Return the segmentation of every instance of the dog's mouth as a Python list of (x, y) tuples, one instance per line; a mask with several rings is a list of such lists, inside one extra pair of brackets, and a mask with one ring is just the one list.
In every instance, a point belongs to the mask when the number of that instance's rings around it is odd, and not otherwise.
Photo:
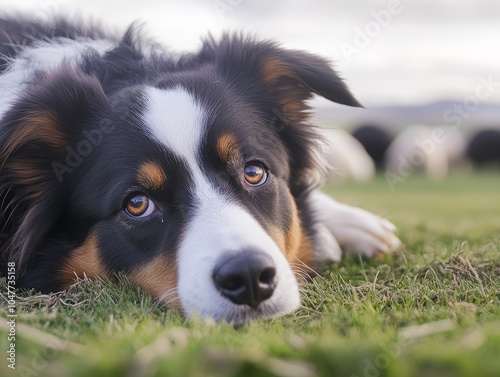
[(258, 319), (266, 319), (274, 317), (276, 315), (268, 314), (266, 316), (266, 311), (261, 307), (254, 308), (246, 307), (237, 307), (217, 321), (219, 322), (226, 322), (236, 326), (241, 326)]
[(202, 319), (211, 319), (218, 323), (228, 323), (235, 326), (242, 326), (250, 322), (257, 320), (265, 320), (289, 314), (296, 310), (300, 303), (285, 308), (272, 302), (272, 299), (267, 302), (265, 301), (256, 307), (251, 307), (247, 305), (240, 305), (230, 304), (226, 310), (222, 311), (218, 311), (211, 314), (207, 313), (204, 315), (197, 315), (187, 314), (187, 317), (198, 317)]

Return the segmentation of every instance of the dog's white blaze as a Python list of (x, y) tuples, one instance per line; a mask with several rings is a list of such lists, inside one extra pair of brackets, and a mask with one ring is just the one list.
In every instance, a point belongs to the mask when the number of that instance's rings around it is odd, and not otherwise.
[(25, 47), (19, 46), (20, 51), (18, 55), (9, 62), (7, 69), (0, 77), (0, 88), (2, 88), (2, 98), (0, 101), (0, 118), (10, 106), (23, 91), (26, 85), (32, 78), (33, 72), (49, 72), (59, 67), (63, 62), (73, 66), (79, 63), (83, 55), (87, 52), (91, 51), (96, 52), (101, 56), (106, 52), (116, 47), (117, 43), (110, 40), (95, 40), (84, 38), (77, 40), (73, 40), (66, 38), (56, 38), (49, 41), (38, 41), (34, 45)]
[(186, 160), (191, 167), (197, 165), (196, 161), (196, 157), (203, 133), (203, 127), (205, 115), (201, 107), (197, 105), (193, 97), (183, 88), (178, 87), (171, 90), (163, 90), (155, 88), (147, 88), (145, 95), (147, 101), (148, 107), (146, 115), (146, 123), (150, 128), (155, 138), (176, 154)]
[[(170, 90), (151, 88), (146, 89), (147, 108), (144, 117), (145, 122), (154, 138), (172, 151), (186, 162), (192, 174), (194, 183), (191, 189), (196, 201), (196, 212), (185, 230), (178, 252), (178, 291), (183, 310), (190, 316), (197, 315), (221, 320), (225, 318), (238, 322), (260, 317), (270, 317), (288, 313), (299, 307), (300, 301), (297, 282), (284, 256), (275, 243), (255, 218), (246, 210), (225, 197), (212, 185), (204, 174), (197, 160), (206, 125), (206, 114), (203, 109), (185, 89), (178, 87)], [(218, 259), (225, 255), (238, 253), (246, 250), (259, 250), (269, 254), (276, 264), (277, 276), (277, 285), (273, 296), (262, 304), (258, 314), (245, 307), (233, 304), (219, 293), (215, 287), (212, 278), (213, 270)]]

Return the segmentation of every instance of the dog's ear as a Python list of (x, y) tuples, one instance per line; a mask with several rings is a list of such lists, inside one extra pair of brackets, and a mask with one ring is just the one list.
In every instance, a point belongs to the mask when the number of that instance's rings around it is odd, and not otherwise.
[[(328, 61), (316, 55), (296, 50), (287, 50), (281, 48), (273, 42), (259, 42), (252, 39), (233, 35), (224, 35), (218, 43), (211, 37), (205, 41), (203, 48), (196, 57), (202, 64), (206, 61), (215, 61), (217, 68), (224, 76), (232, 78), (235, 84), (241, 83), (246, 84), (259, 80), (267, 86), (273, 96), (279, 100), (285, 112), (295, 117), (301, 112), (308, 109), (305, 101), (315, 94), (337, 103), (357, 107), (363, 107), (349, 90), (343, 80), (332, 68)], [(240, 79), (244, 77), (248, 78), (246, 83)]]
[(292, 114), (308, 109), (304, 102), (314, 93), (336, 103), (357, 107), (362, 106), (351, 93), (344, 82), (330, 66), (326, 60), (315, 55), (300, 51), (275, 49), (269, 51), (267, 56), (263, 55), (259, 67), (260, 77), (271, 89), (280, 101), (286, 113)]
[[(235, 35), (224, 35), (218, 42), (211, 38), (206, 40), (201, 51), (187, 64), (213, 64), (219, 73), (237, 92), (241, 93), (245, 101), (252, 103), (267, 119), (270, 126), (274, 128), (287, 147), (291, 169), (293, 176), (290, 181), (293, 195), (299, 195), (307, 188), (318, 183), (325, 169), (317, 151), (319, 135), (313, 126), (307, 123), (309, 107), (307, 101), (314, 93), (335, 102), (350, 106), (362, 107), (351, 93), (343, 81), (326, 60), (318, 56), (301, 51), (283, 49), (274, 43)], [(318, 178), (311, 179), (313, 175)]]
[(4, 261), (16, 262), (16, 272), (21, 275), (40, 242), (54, 224), (60, 211), (64, 196), (64, 184), (58, 176), (56, 164), (67, 151), (67, 148), (81, 132), (84, 126), (96, 112), (106, 104), (106, 98), (97, 79), (68, 67), (63, 67), (28, 88), (24, 94), (14, 103), (0, 121), (0, 234), (1, 256)]

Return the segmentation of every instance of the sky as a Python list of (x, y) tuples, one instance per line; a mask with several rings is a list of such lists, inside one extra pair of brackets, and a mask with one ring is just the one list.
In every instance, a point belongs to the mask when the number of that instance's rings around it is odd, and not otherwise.
[(481, 97), (479, 101), (500, 104), (500, 1), (496, 0), (312, 0), (306, 1), (286, 0), (175, 0), (20, 0), (16, 2), (0, 0), (0, 11), (18, 10), (44, 18), (57, 14), (87, 16), (100, 20), (112, 29), (123, 29), (133, 21), (144, 21), (146, 33), (177, 52), (197, 50), (208, 31), (216, 37), (225, 31), (241, 31), (277, 41), (287, 48), (306, 50), (327, 58), (342, 75), (357, 98), (367, 107), (389, 105), (417, 105), (443, 100), (467, 101), (485, 81), (490, 83), (490, 91)]

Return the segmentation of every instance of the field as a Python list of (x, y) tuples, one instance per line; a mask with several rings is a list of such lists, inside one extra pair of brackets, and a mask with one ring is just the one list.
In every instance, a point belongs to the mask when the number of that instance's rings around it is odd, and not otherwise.
[[(94, 283), (83, 281), (73, 286), (68, 293), (48, 296), (22, 294), (17, 298), (16, 355), (16, 371), (8, 369), (8, 345), (6, 320), (2, 318), (0, 325), (0, 376), (244, 376), (360, 376), (500, 376), (500, 174), (477, 174), (472, 177), (452, 177), (436, 184), (418, 176), (397, 184), (393, 193), (382, 176), (367, 184), (349, 183), (325, 188), (340, 200), (366, 208), (389, 218), (398, 226), (404, 249), (394, 255), (375, 261), (351, 259), (329, 267), (323, 275), (304, 288), (304, 306), (296, 313), (283, 318), (255, 323), (239, 328), (194, 320), (186, 321), (175, 311), (159, 307), (151, 299), (124, 281), (119, 288), (105, 281)], [(8, 313), (2, 297), (0, 316), (5, 318)], [(6, 287), (2, 282), (2, 296)]]

